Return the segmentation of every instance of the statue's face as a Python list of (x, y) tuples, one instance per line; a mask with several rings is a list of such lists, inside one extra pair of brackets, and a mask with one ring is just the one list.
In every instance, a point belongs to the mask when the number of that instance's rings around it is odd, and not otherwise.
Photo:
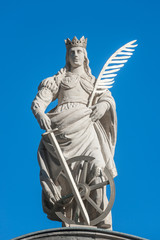
[(74, 47), (70, 49), (69, 52), (69, 61), (72, 67), (78, 67), (82, 65), (83, 65), (84, 61), (84, 55), (83, 48), (81, 47)]

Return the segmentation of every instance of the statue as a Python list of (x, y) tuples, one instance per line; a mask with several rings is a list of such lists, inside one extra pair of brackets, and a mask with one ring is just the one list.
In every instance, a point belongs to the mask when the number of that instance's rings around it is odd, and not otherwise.
[[(128, 43), (113, 54), (106, 63), (97, 79), (92, 75), (86, 50), (87, 40), (83, 36), (79, 41), (75, 36), (72, 41), (69, 39), (65, 40), (66, 48), (66, 65), (57, 74), (42, 81), (38, 88), (38, 92), (32, 104), (32, 110), (41, 128), (47, 130), (42, 136), (38, 151), (38, 159), (40, 167), (40, 180), (42, 187), (42, 199), (43, 209), (50, 220), (62, 221), (65, 226), (73, 223), (93, 225), (101, 228), (112, 229), (111, 207), (112, 203), (107, 211), (108, 201), (106, 194), (106, 184), (114, 185), (113, 178), (117, 176), (117, 172), (114, 160), (114, 156), (117, 134), (117, 119), (115, 102), (109, 90), (114, 81), (116, 74), (132, 54), (133, 48), (137, 45), (133, 45), (134, 41)], [(45, 111), (48, 105), (56, 99), (58, 99), (58, 106), (46, 114)]]

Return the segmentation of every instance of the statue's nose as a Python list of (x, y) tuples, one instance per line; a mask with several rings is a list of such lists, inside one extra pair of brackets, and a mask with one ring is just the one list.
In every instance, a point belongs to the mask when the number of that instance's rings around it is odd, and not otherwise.
[(76, 50), (74, 56), (78, 56), (77, 52)]

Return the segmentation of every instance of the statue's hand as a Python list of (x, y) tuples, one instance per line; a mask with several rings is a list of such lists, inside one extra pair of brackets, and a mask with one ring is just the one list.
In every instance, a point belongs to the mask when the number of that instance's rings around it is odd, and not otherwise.
[(51, 128), (51, 121), (49, 117), (44, 113), (40, 112), (41, 113), (37, 113), (36, 118), (41, 128), (42, 129), (46, 130)]
[(92, 110), (92, 111), (91, 115), (90, 115), (93, 122), (94, 122), (102, 118), (106, 111), (109, 110), (110, 107), (108, 103), (106, 102), (99, 102), (101, 103), (97, 103), (97, 104), (90, 107)]

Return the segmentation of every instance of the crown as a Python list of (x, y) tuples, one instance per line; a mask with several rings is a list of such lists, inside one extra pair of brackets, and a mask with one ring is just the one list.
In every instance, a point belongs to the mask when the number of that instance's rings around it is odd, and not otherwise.
[(65, 41), (65, 44), (67, 49), (69, 49), (73, 47), (81, 47), (86, 48), (87, 44), (87, 38), (85, 39), (83, 35), (80, 39), (79, 41), (76, 36), (72, 39), (72, 42), (68, 37)]

